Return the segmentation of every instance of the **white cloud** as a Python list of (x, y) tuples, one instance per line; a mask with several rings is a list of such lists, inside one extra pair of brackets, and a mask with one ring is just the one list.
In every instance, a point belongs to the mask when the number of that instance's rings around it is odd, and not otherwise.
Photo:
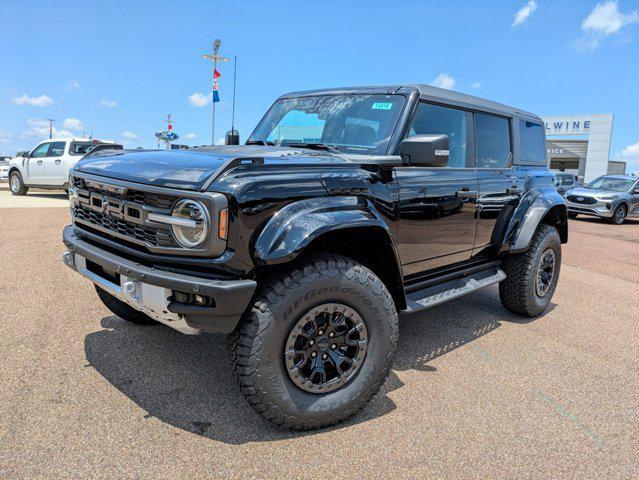
[(617, 34), (626, 26), (639, 22), (639, 11), (635, 10), (627, 14), (623, 13), (619, 10), (619, 3), (615, 0), (609, 0), (602, 3), (598, 3), (582, 23), (581, 28), (584, 33), (581, 38), (573, 42), (573, 46), (576, 50), (584, 52), (593, 50), (597, 48), (605, 37)]
[(440, 73), (431, 83), (431, 85), (437, 87), (447, 89), (454, 89), (456, 82), (454, 78), (448, 74), (444, 73)]
[(225, 138), (222, 137), (217, 140), (216, 145), (225, 145)]
[(477, 82), (475, 82), (470, 85), (471, 90), (472, 89), (477, 89), (481, 88), (481, 83)]
[[(32, 139), (43, 139), (49, 137), (49, 121), (45, 119), (36, 119), (32, 118), (27, 120), (27, 126), (20, 135), (21, 138)], [(59, 130), (53, 126), (52, 131), (53, 137), (73, 137), (77, 135), (67, 129)]]
[(77, 90), (80, 86), (80, 85), (78, 81), (74, 79), (72, 79), (66, 87), (68, 91)]
[(133, 140), (138, 138), (138, 136), (136, 133), (129, 131), (125, 131), (121, 134), (124, 138)]
[(194, 133), (189, 133), (183, 136), (185, 137), (183, 138), (188, 139), (193, 139), (197, 137), (198, 136)]
[(113, 100), (108, 100), (104, 99), (100, 101), (99, 105), (100, 107), (109, 108), (114, 108), (118, 106), (117, 102)]
[(193, 106), (199, 108), (204, 107), (212, 101), (212, 92), (207, 95), (199, 92), (196, 92), (188, 97), (188, 103)]
[(50, 106), (54, 103), (53, 99), (45, 95), (41, 95), (37, 97), (29, 97), (26, 93), (21, 96), (13, 98), (12, 102), (16, 105), (26, 105), (42, 107), (46, 107)]
[(0, 143), (7, 144), (11, 143), (11, 137), (13, 136), (12, 134), (1, 129), (0, 130)]
[(75, 118), (67, 118), (63, 123), (62, 127), (69, 130), (76, 131), (80, 131), (84, 129), (84, 125), (83, 124), (79, 119)]
[(63, 130), (56, 130), (54, 127), (53, 132), (53, 136), (58, 138), (63, 137), (76, 137), (77, 135), (70, 131), (62, 129)]
[(626, 171), (630, 173), (637, 172), (639, 175), (639, 140), (633, 144), (628, 145), (621, 153), (618, 157), (619, 160), (624, 161), (627, 163)]
[(511, 25), (512, 29), (518, 27), (526, 23), (531, 16), (538, 8), (535, 0), (529, 0), (525, 6), (524, 6), (515, 13), (513, 22)]

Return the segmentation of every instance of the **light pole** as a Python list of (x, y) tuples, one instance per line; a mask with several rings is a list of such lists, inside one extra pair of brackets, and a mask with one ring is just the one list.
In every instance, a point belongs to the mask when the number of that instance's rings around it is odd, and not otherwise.
[(218, 52), (221, 45), (221, 39), (215, 39), (213, 46), (213, 54), (206, 54), (202, 55), (202, 58), (213, 61), (213, 82), (212, 89), (213, 87), (212, 100), (212, 119), (211, 130), (212, 128), (211, 137), (211, 145), (215, 145), (215, 105), (216, 103), (215, 98), (215, 94), (217, 79), (215, 78), (215, 74), (218, 61), (224, 62), (228, 62), (229, 58), (219, 56)]
[(53, 119), (48, 119), (50, 125), (49, 128), (49, 139), (52, 139), (52, 137), (53, 123), (56, 121)]

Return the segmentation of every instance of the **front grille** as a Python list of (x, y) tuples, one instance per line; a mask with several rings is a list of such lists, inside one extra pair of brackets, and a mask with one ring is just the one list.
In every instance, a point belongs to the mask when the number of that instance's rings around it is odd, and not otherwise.
[(103, 228), (112, 232), (156, 246), (161, 246), (172, 247), (177, 246), (172, 236), (170, 228), (145, 226), (136, 225), (123, 220), (117, 219), (103, 213), (92, 211), (81, 206), (76, 206), (73, 212), (75, 218), (95, 226)]
[(127, 240), (152, 247), (169, 248), (181, 248), (174, 238), (170, 226), (166, 225), (151, 225), (133, 221), (128, 221), (126, 216), (106, 213), (103, 208), (91, 208), (91, 195), (106, 195), (111, 201), (122, 205), (135, 207), (134, 213), (147, 210), (170, 215), (171, 208), (177, 197), (128, 188), (122, 193), (115, 191), (104, 191), (91, 186), (82, 177), (72, 177), (72, 184), (82, 201), (74, 202), (72, 213), (77, 227), (84, 228), (94, 234), (99, 234), (108, 237), (113, 235), (122, 237)]
[[(151, 193), (138, 190), (128, 189), (124, 195), (120, 195), (110, 192), (109, 196), (153, 207), (164, 209), (170, 209), (172, 206), (176, 198), (170, 195)], [(81, 190), (96, 191), (88, 187), (84, 179), (80, 177), (73, 177), (73, 186)]]
[(591, 197), (574, 195), (570, 195), (566, 198), (571, 202), (581, 204), (587, 204), (591, 205), (597, 203), (596, 199)]

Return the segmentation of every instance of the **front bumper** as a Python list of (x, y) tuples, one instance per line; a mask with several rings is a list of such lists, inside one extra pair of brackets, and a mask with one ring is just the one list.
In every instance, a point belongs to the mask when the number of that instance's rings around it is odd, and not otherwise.
[[(158, 321), (187, 334), (198, 334), (202, 332), (219, 333), (229, 333), (234, 330), (249, 305), (257, 285), (255, 281), (250, 279), (228, 280), (215, 280), (170, 272), (142, 265), (113, 254), (80, 239), (76, 234), (73, 226), (66, 226), (63, 232), (63, 240), (69, 251), (62, 255), (64, 263), (71, 268), (89, 279), (95, 284), (121, 300)], [(213, 300), (214, 306), (202, 306), (177, 302), (173, 295), (173, 291), (190, 293), (208, 297)]]
[(584, 204), (572, 202), (566, 198), (566, 208), (569, 213), (576, 213), (596, 216), (606, 218), (612, 217), (614, 210), (614, 201), (602, 201), (598, 200), (596, 204)]

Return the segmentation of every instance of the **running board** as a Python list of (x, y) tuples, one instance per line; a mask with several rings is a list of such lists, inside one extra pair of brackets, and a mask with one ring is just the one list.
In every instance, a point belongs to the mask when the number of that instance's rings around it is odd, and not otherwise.
[(495, 267), (489, 269), (474, 273), (462, 278), (457, 279), (416, 291), (407, 295), (407, 307), (404, 313), (410, 313), (429, 308), (474, 292), (480, 289), (503, 281), (507, 275), (499, 268)]

